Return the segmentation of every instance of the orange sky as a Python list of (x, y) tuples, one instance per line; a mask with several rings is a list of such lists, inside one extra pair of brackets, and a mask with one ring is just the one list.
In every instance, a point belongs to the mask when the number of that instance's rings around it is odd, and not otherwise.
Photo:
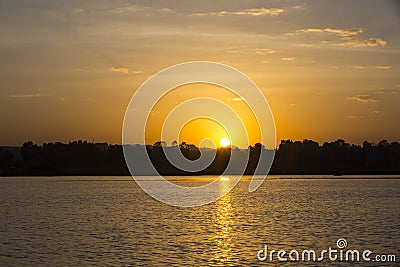
[[(233, 66), (250, 77), (259, 87), (269, 102), (276, 122), (277, 139), (311, 139), (321, 142), (342, 138), (349, 142), (360, 143), (364, 140), (377, 141), (384, 138), (393, 141), (399, 141), (400, 131), (399, 124), (400, 83), (399, 70), (400, 54), (399, 5), (392, 1), (302, 1), (292, 0), (256, 2), (248, 0), (237, 2), (227, 1), (184, 2), (178, 1), (99, 1), (82, 3), (70, 1), (59, 5), (52, 1), (43, 1), (26, 4), (10, 1), (0, 3), (0, 62), (0, 145), (20, 145), (27, 140), (38, 142), (83, 140), (114, 143), (121, 143), (122, 124), (125, 110), (136, 89), (149, 77), (166, 67), (188, 61), (214, 61)], [(157, 120), (161, 120), (174, 103), (171, 99), (182, 101), (199, 95), (214, 96), (247, 114), (241, 101), (233, 101), (233, 96), (216, 88), (194, 88), (183, 91), (171, 92), (152, 113)], [(194, 143), (210, 134), (209, 126), (200, 126), (199, 122), (187, 126), (180, 137)], [(149, 142), (156, 140), (157, 130), (156, 126), (149, 128)], [(217, 139), (223, 135), (216, 125), (211, 138)], [(257, 133), (250, 132), (250, 142), (257, 141)], [(252, 124), (251, 118), (246, 122)]]
[[(192, 84), (179, 87), (169, 93), (158, 102), (151, 113), (146, 128), (146, 143), (152, 144), (158, 140), (162, 139), (169, 144), (175, 140), (180, 143), (184, 141), (199, 145), (203, 139), (207, 138), (214, 142), (215, 146), (220, 146), (219, 142), (223, 138), (231, 139), (233, 145), (240, 147), (246, 147), (250, 144), (254, 144), (261, 141), (260, 132), (256, 119), (251, 110), (241, 99), (231, 92), (221, 87), (207, 84)], [(239, 129), (234, 129), (229, 134), (229, 129), (225, 129), (227, 126), (217, 120), (216, 117), (208, 118), (200, 118), (189, 121), (186, 125), (174, 124), (171, 130), (164, 128), (166, 138), (163, 139), (161, 133), (162, 128), (165, 121), (170, 112), (180, 104), (194, 98), (192, 97), (217, 99), (231, 108), (240, 118), (248, 134), (248, 141), (246, 136), (234, 136)], [(183, 107), (183, 112), (193, 112), (194, 115), (203, 108), (211, 108), (209, 107), (204, 107), (200, 104), (193, 107), (194, 103), (189, 103), (188, 107)], [(232, 115), (216, 105), (212, 113), (221, 115), (229, 120)], [(203, 145), (210, 146), (212, 145), (208, 142)], [(170, 119), (174, 122), (174, 118)]]

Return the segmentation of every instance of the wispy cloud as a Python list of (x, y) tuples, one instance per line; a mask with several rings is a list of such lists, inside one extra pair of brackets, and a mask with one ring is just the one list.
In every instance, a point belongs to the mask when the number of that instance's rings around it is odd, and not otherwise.
[(347, 38), (341, 38), (338, 43), (333, 44), (339, 46), (359, 47), (374, 47), (379, 46), (379, 45), (383, 47), (387, 45), (387, 41), (384, 40), (380, 38), (368, 38), (366, 39), (350, 37), (345, 37)]
[(8, 97), (13, 98), (34, 98), (45, 97), (49, 95), (37, 93), (35, 94), (14, 94), (8, 95)]
[(309, 28), (301, 29), (296, 31), (295, 34), (304, 33), (327, 33), (336, 35), (342, 37), (353, 36), (363, 32), (364, 31), (360, 28), (333, 28), (330, 27), (326, 28)]
[(354, 65), (356, 66), (351, 66), (351, 68), (359, 70), (366, 70), (370, 68), (368, 66), (360, 65)]
[(295, 57), (284, 57), (282, 58), (281, 59), (281, 60), (286, 61), (294, 61), (295, 59)]
[(115, 72), (121, 73), (124, 74), (128, 74), (129, 72), (128, 68), (122, 67), (112, 67), (110, 70), (110, 71)]
[(148, 6), (132, 5), (128, 5), (126, 6), (118, 7), (111, 10), (112, 13), (121, 14), (127, 13), (142, 12), (144, 11), (154, 13), (175, 13), (175, 11), (173, 9), (164, 7), (164, 8), (155, 9)]
[(380, 89), (376, 91), (376, 93), (381, 94), (396, 94), (400, 93), (399, 90), (400, 89), (395, 88), (393, 89)]
[(244, 99), (240, 97), (235, 97), (230, 100), (234, 101), (244, 101)]
[(159, 12), (166, 13), (175, 13), (175, 11), (169, 8), (162, 8), (158, 10)]
[(134, 12), (138, 12), (142, 11), (146, 9), (149, 9), (149, 7), (134, 5), (128, 5), (130, 6), (119, 7), (112, 10), (111, 11), (115, 13), (123, 13)]
[(348, 115), (347, 118), (350, 119), (361, 119), (365, 117), (362, 115)]
[(303, 5), (296, 5), (291, 7), (293, 8), (291, 9), (294, 9), (303, 10), (307, 8)]
[(364, 31), (360, 28), (352, 28), (348, 29), (340, 28), (325, 28), (324, 31), (328, 33), (335, 34), (342, 37), (358, 35), (358, 34), (363, 32)]
[(302, 29), (292, 32), (285, 34), (288, 36), (293, 36), (301, 34), (313, 34), (317, 33), (333, 35), (339, 38), (333, 43), (328, 41), (324, 41), (323, 43), (330, 43), (337, 46), (358, 47), (372, 47), (381, 46), (383, 47), (387, 45), (387, 41), (386, 41), (381, 38), (374, 37), (364, 38), (359, 37), (360, 34), (364, 32), (362, 28), (337, 28), (333, 27), (321, 28), (315, 27), (317, 28), (308, 28)]
[(358, 96), (349, 97), (348, 99), (358, 102), (365, 103), (373, 103), (377, 101), (377, 100), (372, 97), (373, 96), (367, 95), (356, 95)]
[(381, 65), (373, 66), (359, 65), (355, 65), (353, 66), (348, 66), (351, 68), (359, 70), (366, 70), (372, 68), (380, 69), (385, 70), (390, 69), (393, 67), (389, 65)]
[(135, 74), (139, 75), (137, 74), (143, 74), (143, 71), (138, 70), (134, 70), (129, 73)]
[(296, 44), (296, 46), (301, 47), (307, 47), (307, 48), (315, 46), (312, 44), (299, 43), (301, 44)]
[(201, 16), (218, 16), (237, 15), (258, 16), (267, 15), (274, 16), (278, 15), (287, 11), (286, 9), (278, 8), (252, 8), (248, 9), (245, 9), (237, 11), (222, 11), (218, 12), (200, 13), (196, 13), (192, 15)]
[(254, 51), (259, 54), (265, 55), (266, 54), (272, 54), (276, 52), (275, 50), (268, 48), (255, 48)]
[(380, 69), (389, 69), (392, 67), (389, 65), (377, 65), (379, 66), (375, 66), (375, 68)]
[(384, 111), (380, 110), (374, 110), (370, 112), (371, 114), (376, 115), (382, 114), (385, 113)]

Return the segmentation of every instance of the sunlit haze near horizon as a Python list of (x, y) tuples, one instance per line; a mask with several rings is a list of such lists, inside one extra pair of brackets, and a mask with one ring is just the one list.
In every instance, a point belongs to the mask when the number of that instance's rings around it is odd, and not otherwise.
[[(121, 144), (122, 127), (125, 111), (133, 94), (142, 83), (159, 71), (173, 65), (190, 61), (212, 61), (232, 66), (245, 74), (255, 82), (269, 102), (276, 123), (277, 143), (282, 139), (302, 140), (311, 139), (320, 142), (343, 139), (351, 143), (361, 144), (365, 140), (377, 142), (382, 139), (400, 141), (400, 112), (398, 106), (400, 102), (400, 4), (389, 0), (329, 1), (299, 1), (295, 0), (267, 1), (103, 1), (44, 1), (0, 1), (0, 8), (0, 124), (0, 145), (20, 145), (29, 140), (40, 144), (44, 142), (83, 140)], [(216, 86), (194, 85), (175, 89), (155, 106), (148, 121), (146, 141), (153, 143), (159, 140), (161, 123), (176, 104), (194, 97), (212, 96), (235, 109), (243, 118), (248, 130), (250, 143), (258, 142), (260, 138), (250, 111), (240, 98)], [(218, 147), (223, 138), (228, 137), (217, 123), (196, 120), (183, 127), (178, 140), (197, 144), (208, 136)]]

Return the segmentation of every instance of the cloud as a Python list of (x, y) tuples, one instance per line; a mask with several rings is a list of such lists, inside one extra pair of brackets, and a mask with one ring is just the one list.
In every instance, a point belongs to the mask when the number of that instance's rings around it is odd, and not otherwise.
[(130, 6), (119, 7), (112, 10), (112, 12), (117, 13), (123, 13), (134, 12), (138, 12), (142, 11), (146, 9), (149, 9), (149, 7), (134, 5), (128, 5)]
[(362, 115), (350, 115), (346, 117), (349, 119), (361, 119), (365, 117)]
[[(355, 47), (372, 47), (381, 46), (383, 47), (387, 45), (387, 41), (380, 38), (375, 37), (363, 38), (358, 37), (359, 34), (363, 33), (363, 28), (340, 28), (329, 27), (325, 28), (307, 28), (298, 30), (294, 32), (288, 33), (285, 35), (289, 36), (293, 36), (304, 33), (325, 33), (339, 37), (338, 41), (332, 45), (342, 46)], [(329, 43), (327, 40), (322, 43)]]
[(135, 70), (130, 72), (133, 74), (143, 74), (143, 71), (137, 70)]
[(240, 97), (235, 97), (230, 100), (234, 101), (244, 101), (244, 99)]
[(296, 44), (296, 46), (301, 47), (307, 47), (307, 48), (315, 46), (312, 44), (306, 44), (302, 43), (300, 44)]
[(356, 65), (357, 66), (352, 66), (352, 68), (359, 70), (364, 70), (368, 69), (368, 66)]
[(392, 67), (389, 65), (377, 65), (379, 66), (375, 66), (375, 68), (380, 69), (389, 69)]
[(305, 29), (298, 30), (294, 33), (323, 33), (324, 31), (323, 29), (317, 28), (309, 28)]
[(352, 28), (348, 29), (332, 28), (325, 28), (324, 31), (333, 34), (335, 34), (342, 37), (357, 35), (360, 33), (361, 33), (364, 31), (360, 28)]
[(380, 38), (370, 38), (366, 39), (356, 38), (351, 38), (347, 37), (345, 38), (341, 38), (339, 43), (335, 43), (334, 45), (340, 46), (359, 47), (374, 47), (379, 46), (379, 45), (383, 47), (387, 45), (387, 41), (384, 40)]
[(366, 103), (373, 103), (377, 101), (377, 100), (372, 97), (373, 96), (367, 95), (356, 95), (358, 96), (354, 96), (347, 99), (349, 99), (357, 102)]
[(376, 91), (376, 93), (381, 94), (398, 94), (399, 92), (400, 91), (396, 88), (394, 89), (380, 89)]
[(142, 12), (144, 11), (154, 13), (159, 12), (157, 13), (162, 13), (166, 14), (171, 13), (169, 14), (176, 13), (173, 9), (164, 7), (165, 8), (154, 9), (148, 6), (132, 5), (127, 5), (129, 6), (118, 7), (111, 10), (112, 13), (120, 14), (138, 12)]
[(159, 12), (166, 13), (174, 13), (174, 10), (173, 10), (169, 8), (162, 8), (158, 10)]
[(281, 59), (281, 60), (286, 61), (294, 61), (295, 59), (295, 57), (284, 57), (282, 58)]
[(372, 66), (358, 65), (354, 65), (356, 66), (351, 66), (349, 67), (354, 69), (361, 70), (366, 70), (370, 68), (382, 69), (384, 70), (389, 69), (393, 66), (387, 65), (382, 65)]
[(256, 53), (264, 55), (268, 53), (268, 54), (272, 54), (276, 52), (275, 50), (268, 48), (255, 48), (254, 50)]
[(302, 10), (306, 9), (306, 7), (301, 5), (296, 5), (291, 7), (294, 9)]
[(49, 95), (47, 95), (38, 93), (36, 94), (13, 94), (8, 96), (8, 97), (13, 98), (32, 98), (45, 97)]
[(376, 115), (382, 114), (385, 113), (384, 111), (380, 110), (374, 110), (370, 112), (371, 114)]
[(297, 30), (295, 33), (297, 34), (302, 33), (327, 33), (336, 35), (342, 37), (353, 36), (363, 32), (364, 31), (360, 28), (347, 28), (349, 29), (343, 28), (333, 28), (329, 27), (327, 28), (309, 28)]
[(124, 74), (128, 74), (129, 72), (128, 68), (120, 67), (112, 67), (110, 70), (110, 71), (117, 72)]
[(258, 16), (267, 15), (274, 16), (278, 15), (287, 11), (287, 10), (280, 8), (249, 8), (251, 9), (247, 9), (236, 11), (222, 11), (218, 12), (200, 13), (193, 14), (193, 15), (200, 16), (218, 16), (237, 15)]

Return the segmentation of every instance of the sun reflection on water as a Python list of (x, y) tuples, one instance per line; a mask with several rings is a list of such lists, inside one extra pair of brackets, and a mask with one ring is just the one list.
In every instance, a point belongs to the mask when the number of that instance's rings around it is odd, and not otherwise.
[(215, 233), (212, 239), (213, 246), (212, 249), (213, 256), (212, 259), (213, 264), (217, 266), (229, 266), (233, 263), (232, 254), (233, 256), (232, 250), (233, 248), (232, 239), (234, 235), (232, 228), (234, 224), (234, 214), (233, 209), (231, 203), (231, 196), (228, 192), (230, 187), (230, 183), (229, 178), (225, 177), (221, 177), (219, 185), (221, 193), (228, 193), (225, 195), (214, 204), (216, 208), (214, 212), (213, 221), (213, 225), (215, 229)]

